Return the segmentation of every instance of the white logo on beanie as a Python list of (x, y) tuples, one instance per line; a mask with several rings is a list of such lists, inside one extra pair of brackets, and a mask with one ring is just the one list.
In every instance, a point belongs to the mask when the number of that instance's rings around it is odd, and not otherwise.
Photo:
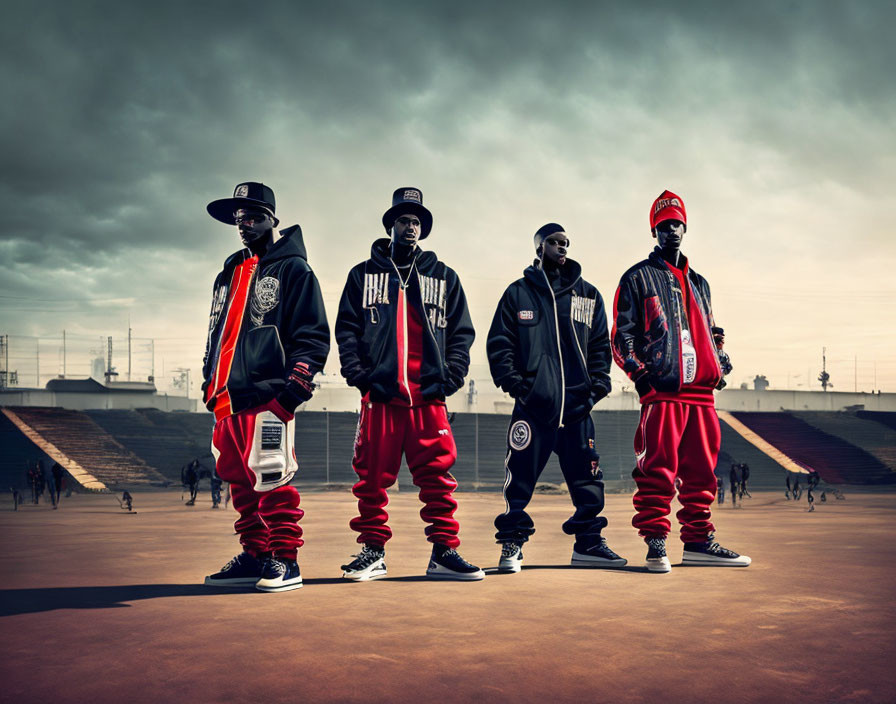
[(678, 198), (668, 198), (657, 200), (655, 207), (654, 214), (659, 213), (663, 209), (667, 207), (674, 207), (681, 208), (682, 204)]
[(248, 185), (243, 184), (236, 187), (234, 194), (234, 197), (248, 197)]
[(421, 202), (422, 200), (420, 191), (414, 189), (404, 190), (403, 200), (410, 201)]

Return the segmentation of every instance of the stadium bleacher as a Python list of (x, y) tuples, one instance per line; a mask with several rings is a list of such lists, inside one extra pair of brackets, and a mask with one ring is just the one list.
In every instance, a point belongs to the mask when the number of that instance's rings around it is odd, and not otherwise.
[[(163, 412), (155, 409), (70, 411), (44, 408), (17, 408), (24, 418), (66, 453), (113, 488), (179, 485), (181, 468), (196, 457), (206, 469), (214, 468), (210, 451), (213, 417), (207, 413)], [(838, 484), (896, 485), (896, 433), (885, 421), (896, 415), (859, 413), (735, 413), (736, 418), (800, 464), (817, 468), (826, 482)], [(300, 468), (296, 481), (299, 486), (353, 485), (357, 478), (350, 465), (359, 415), (352, 412), (298, 412), (296, 416), (296, 445)], [(463, 490), (500, 491), (505, 479), (506, 435), (510, 418), (505, 414), (454, 414), (452, 425), (459, 457), (452, 471)], [(631, 471), (634, 464), (633, 439), (639, 417), (638, 411), (597, 411), (592, 414), (596, 430), (596, 442), (608, 491), (632, 491)], [(784, 486), (786, 470), (722, 422), (722, 446), (716, 474), (726, 478), (731, 464), (745, 462), (751, 467), (750, 488), (778, 490)], [(0, 422), (4, 452), (0, 461), (0, 488), (23, 485), (25, 460), (38, 458), (42, 451), (4, 417)], [(563, 485), (563, 479), (556, 457), (552, 455), (539, 481), (544, 484)], [(399, 475), (399, 488), (414, 491), (408, 472)]]
[(48, 469), (54, 464), (52, 459), (21, 432), (18, 427), (4, 415), (0, 413), (0, 473), (0, 491), (8, 492), (12, 487), (24, 493), (30, 488), (26, 476), (26, 463), (36, 463), (40, 458), (44, 460)]
[(108, 488), (115, 490), (134, 487), (146, 488), (167, 486), (169, 483), (159, 471), (142, 460), (100, 427), (86, 413), (59, 408), (37, 407), (16, 407), (11, 410), (34, 431), (88, 471)]
[(875, 456), (845, 440), (815, 427), (791, 413), (732, 412), (734, 417), (791, 458), (804, 466), (818, 471), (822, 479), (831, 484), (888, 485), (896, 484), (896, 473)]
[(888, 467), (896, 467), (896, 430), (873, 420), (862, 418), (853, 413), (843, 412), (811, 412), (801, 411), (792, 414), (816, 428), (864, 450)]
[(856, 413), (859, 418), (876, 422), (882, 424), (891, 429), (896, 430), (896, 413), (892, 412), (870, 411), (861, 410)]

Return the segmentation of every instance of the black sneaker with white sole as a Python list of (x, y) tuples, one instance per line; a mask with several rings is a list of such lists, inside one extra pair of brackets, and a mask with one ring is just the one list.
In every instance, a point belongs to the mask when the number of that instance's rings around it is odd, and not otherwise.
[(588, 539), (577, 540), (574, 546), (570, 565), (588, 567), (604, 567), (617, 568), (627, 565), (627, 560), (618, 555), (608, 546), (605, 538), (600, 536)]
[(456, 550), (440, 544), (434, 544), (432, 553), (426, 573), (427, 577), (435, 579), (444, 579), (470, 581), (481, 580), (485, 577), (484, 571), (463, 559)]
[(262, 576), (263, 562), (245, 551), (230, 560), (220, 571), (205, 578), (205, 585), (212, 586), (235, 587), (254, 586)]
[(745, 567), (751, 565), (751, 558), (723, 547), (714, 541), (714, 536), (710, 535), (706, 541), (696, 542), (688, 542), (684, 544), (682, 564), (687, 565), (718, 566)]
[(671, 571), (671, 564), (666, 553), (665, 544), (665, 538), (661, 537), (644, 538), (648, 548), (648, 552), (646, 558), (646, 567), (649, 572), (666, 573)]
[(266, 592), (279, 592), (297, 589), (303, 587), (299, 566), (295, 560), (284, 558), (270, 557), (265, 561), (260, 579), (255, 584), (256, 589)]
[(359, 554), (352, 556), (356, 558), (349, 563), (340, 567), (344, 570), (343, 578), (355, 581), (368, 581), (386, 576), (387, 570), (384, 559), (385, 555), (384, 547), (375, 545), (365, 544)]
[(518, 542), (503, 542), (502, 549), (498, 567), (498, 572), (516, 573), (520, 571), (523, 560), (522, 543)]

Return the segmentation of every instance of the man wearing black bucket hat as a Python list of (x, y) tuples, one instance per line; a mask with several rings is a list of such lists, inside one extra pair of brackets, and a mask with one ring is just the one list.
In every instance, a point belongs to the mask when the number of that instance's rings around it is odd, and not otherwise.
[(278, 233), (273, 190), (259, 182), (238, 183), (232, 198), (219, 199), (206, 206), (212, 218), (237, 227), (244, 248), (229, 256), (214, 285), (202, 385), (206, 405), (215, 415), (212, 449), (216, 459), (216, 475), (230, 484), (233, 505), (240, 515), (234, 526), (244, 550), (217, 573), (206, 577), (206, 585), (249, 586), (268, 592), (292, 590), (302, 586), (296, 551), (303, 545), (298, 491), (289, 484), (298, 468), (294, 448), (294, 414), (297, 406), (311, 397), (313, 376), (323, 368), (329, 349), (329, 329), (318, 282), (308, 264), (301, 229), (297, 224)]
[(499, 571), (517, 572), (522, 568), (522, 546), (535, 531), (534, 523), (525, 509), (531, 499), (536, 483), (553, 451), (557, 456), (575, 508), (574, 515), (563, 524), (564, 533), (575, 536), (571, 565), (587, 567), (622, 567), (627, 561), (611, 550), (600, 533), (608, 521), (599, 515), (604, 507), (604, 486), (595, 445), (595, 430), (590, 414), (594, 405), (609, 393), (611, 354), (603, 299), (595, 287), (582, 278), (580, 265), (567, 257), (570, 238), (560, 225), (548, 222), (535, 233), (536, 260), (507, 288), (497, 307), (488, 336), (487, 351), (493, 381), (516, 400), (509, 428), (504, 491), (506, 510), (495, 519), (497, 543), (502, 544)]
[(449, 471), (456, 460), (456, 447), (446, 413), (445, 398), (462, 387), (469, 365), (469, 349), (475, 336), (463, 291), (456, 273), (429, 251), (422, 251), (418, 245), (432, 230), (432, 214), (423, 204), (421, 190), (409, 187), (394, 191), (392, 205), (381, 218), (388, 237), (374, 241), (369, 259), (352, 268), (340, 301), (335, 330), (343, 376), (362, 393), (362, 404), (352, 466), (360, 478), (352, 490), (358, 501), (360, 515), (350, 522), (364, 548), (344, 569), (344, 578), (363, 582), (386, 575), (385, 544), (392, 536), (385, 507), (388, 499), (386, 490), (395, 483), (403, 452), (424, 506), (420, 514), (427, 523), (426, 536), (434, 544), (426, 575), (435, 579), (482, 580), (484, 572), (462, 559), (457, 552), (459, 527), (454, 515), (457, 505), (452, 495), (458, 484)]

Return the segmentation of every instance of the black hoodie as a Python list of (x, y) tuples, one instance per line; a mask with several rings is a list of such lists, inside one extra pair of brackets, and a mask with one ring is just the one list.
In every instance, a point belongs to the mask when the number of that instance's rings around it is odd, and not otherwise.
[[(398, 380), (398, 350), (396, 334), (396, 309), (400, 277), (390, 258), (390, 239), (383, 238), (375, 241), (371, 248), (371, 258), (351, 268), (341, 297), (335, 328), (335, 335), (339, 350), (342, 374), (349, 384), (370, 395), (372, 401), (387, 402), (400, 395)], [(462, 286), (455, 272), (430, 251), (422, 251), (417, 247), (410, 268), (401, 271), (408, 280), (406, 292), (409, 303), (415, 307), (424, 321), (423, 356), (420, 373), (420, 389), (426, 400), (445, 399), (462, 386), (469, 367), (469, 350), (475, 335)]]
[(552, 288), (545, 271), (536, 262), (524, 271), (524, 275), (507, 288), (499, 303), (488, 335), (487, 350), (491, 373), (495, 384), (525, 405), (528, 411), (550, 425), (573, 423), (588, 414), (596, 402), (608, 394), (611, 388), (609, 373), (611, 357), (606, 315), (602, 297), (595, 287), (581, 278), (581, 266), (568, 258)]
[[(330, 334), (319, 284), (309, 265), (300, 227), (296, 225), (280, 231), (281, 236), (260, 259), (249, 285), (250, 293), (226, 385), (234, 412), (261, 405), (277, 397), (286, 410), (293, 411), (301, 400), (288, 386), (287, 380), (296, 363), (306, 363), (312, 375), (322, 370), (329, 352)], [(234, 271), (239, 264), (253, 255), (249, 249), (242, 249), (229, 256), (215, 281), (206, 350), (203, 364), (204, 394), (217, 363), (226, 315), (226, 307)], [(206, 404), (210, 411), (215, 407), (213, 399)]]

